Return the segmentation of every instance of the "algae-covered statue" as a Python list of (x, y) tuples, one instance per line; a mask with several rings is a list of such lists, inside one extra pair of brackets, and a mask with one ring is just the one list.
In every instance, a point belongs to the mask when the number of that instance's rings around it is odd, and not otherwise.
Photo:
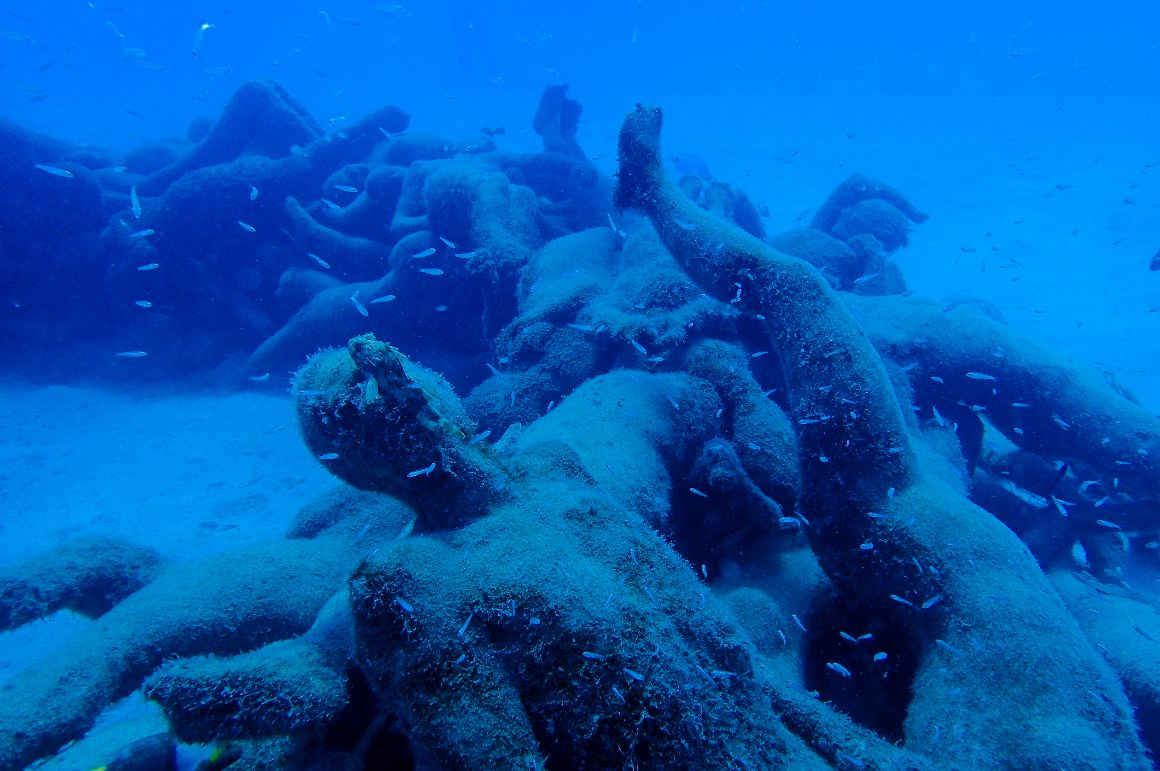
[[(1160, 737), (1157, 595), (1136, 579), (1155, 567), (1160, 423), (1126, 393), (1013, 333), (972, 306), (936, 307), (910, 294), (891, 254), (926, 216), (890, 187), (857, 175), (835, 190), (807, 229), (761, 239), (745, 195), (721, 183), (671, 179), (660, 154), (661, 110), (639, 106), (624, 121), (610, 223), (593, 228), (602, 183), (589, 180), (556, 200), (578, 202), (544, 221), (526, 175), (574, 181), (591, 171), (574, 139), (580, 109), (559, 89), (548, 91), (536, 123), (548, 127), (543, 158), (428, 159), (404, 181), (393, 217), (414, 220), (400, 231), (390, 267), (373, 289), (352, 298), (348, 284), (321, 291), (288, 326), (285, 339), (316, 340), (323, 319), (345, 309), (344, 328), (365, 327), (312, 356), (294, 377), (293, 394), (306, 446), (348, 486), (304, 507), (287, 539), (173, 566), (118, 544), (118, 582), (98, 570), (63, 577), (52, 554), (2, 577), (8, 625), (66, 606), (98, 618), (64, 654), (15, 678), (0, 705), (0, 767), (16, 767), (52, 753), (84, 732), (107, 703), (138, 688), (163, 708), (171, 729), (157, 741), (218, 742), (217, 768), (915, 768), (1147, 769)], [(358, 298), (418, 286), (413, 255), (452, 240), (477, 281), (487, 265), (509, 298), (491, 338), (429, 343), (435, 353), (472, 346), (491, 374), (462, 394), (398, 340), (415, 334), (362, 315)], [(275, 355), (276, 335), (250, 362)]]

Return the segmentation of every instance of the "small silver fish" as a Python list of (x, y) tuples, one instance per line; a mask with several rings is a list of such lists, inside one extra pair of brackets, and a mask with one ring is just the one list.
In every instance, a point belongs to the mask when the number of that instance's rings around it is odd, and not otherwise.
[(380, 392), (377, 380), (371, 375), (366, 380), (364, 388), (364, 401), (368, 404), (376, 402), (380, 397)]
[(432, 256), (436, 253), (436, 249), (434, 247), (430, 247), (419, 252), (416, 252), (410, 256), (414, 259), (420, 259)]
[(375, 298), (370, 301), (371, 304), (383, 303), (390, 302), (396, 299), (395, 295), (388, 294)]
[(142, 208), (137, 191), (137, 186), (134, 185), (130, 191), (130, 195), (131, 211), (135, 219), (140, 219), (142, 215)]
[(1038, 509), (1047, 509), (1051, 504), (1047, 498), (1031, 492), (1021, 487), (1008, 479), (999, 479), (999, 485), (1008, 492), (1026, 504)]
[(35, 42), (33, 38), (25, 34), (5, 29), (0, 29), (0, 38), (8, 39), (16, 42), (27, 43), (31, 43)]
[(249, 198), (251, 201), (255, 201), (259, 194), (259, 189), (255, 186), (251, 185), (249, 194)]
[(837, 662), (827, 662), (825, 667), (845, 678), (851, 678), (852, 674), (849, 669)]
[(364, 317), (369, 317), (369, 311), (358, 299), (359, 292), (356, 291), (349, 299), (357, 311)]
[(408, 472), (407, 478), (415, 478), (419, 476), (428, 476), (436, 469), (436, 464), (433, 462), (426, 467)]
[(128, 238), (144, 238), (152, 236), (156, 233), (155, 229), (151, 228), (147, 228), (145, 229), (139, 230), (129, 234)]
[(119, 352), (115, 354), (117, 357), (126, 358), (142, 358), (148, 355), (146, 351), (135, 350), (137, 351), (129, 351)]
[(429, 275), (434, 276), (440, 276), (444, 274), (443, 270), (436, 268), (421, 268), (418, 272)]
[(41, 164), (35, 164), (35, 168), (52, 175), (63, 178), (73, 178), (74, 174), (68, 170), (60, 167)]
[(329, 263), (328, 263), (319, 256), (313, 253), (308, 252), (307, 255), (309, 257), (317, 263), (321, 267), (325, 269), (330, 269), (331, 267)]
[(204, 34), (210, 29), (214, 28), (214, 25), (209, 23), (203, 23), (198, 28), (195, 33), (192, 51), (192, 54), (196, 56), (199, 54), (204, 42)]
[(157, 263), (149, 263), (137, 267), (137, 271), (151, 271), (156, 269), (161, 266)]
[(247, 223), (241, 220), (238, 220), (237, 223), (241, 228), (250, 233), (256, 233), (256, 228), (252, 225)]

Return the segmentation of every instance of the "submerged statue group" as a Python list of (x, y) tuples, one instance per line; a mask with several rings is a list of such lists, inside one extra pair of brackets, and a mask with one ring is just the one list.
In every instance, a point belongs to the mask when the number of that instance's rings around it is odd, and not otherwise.
[(534, 121), (543, 152), (504, 152), (488, 136), (460, 142), (406, 132), (406, 114), (386, 107), (338, 136), (325, 136), (277, 85), (247, 84), (213, 128), (130, 185), (64, 154), (34, 160), (93, 178), (110, 210), (99, 240), (126, 261), (110, 291), (138, 297), (143, 264), (160, 264), (177, 283), (154, 291), (172, 306), (155, 340), (167, 339), (171, 368), (198, 330), (211, 338), (195, 355), (238, 354), (202, 326), (205, 300), (172, 276), (207, 277), (253, 338), (235, 378), (247, 388), (310, 354), (291, 387), (305, 444), (344, 485), (302, 507), (285, 538), (179, 563), (129, 543), (88, 537), (5, 570), (0, 615), (9, 629), (67, 607), (94, 619), (61, 653), (14, 676), (0, 702), (0, 768), (20, 768), (81, 738), (107, 706), (138, 689), (163, 709), (169, 730), (126, 745), (109, 763), (172, 755), (175, 741), (216, 743), (211, 768), (627, 769), (924, 768), (1147, 769), (1160, 742), (1160, 554), (1160, 421), (1113, 381), (1023, 337), (975, 304), (936, 305), (910, 292), (892, 255), (926, 216), (889, 185), (856, 175), (838, 186), (807, 227), (771, 236), (745, 193), (703, 176), (673, 177), (662, 160), (660, 108), (638, 106), (623, 120), (616, 179), (601, 177), (575, 140), (581, 108), (561, 87), (546, 90)]

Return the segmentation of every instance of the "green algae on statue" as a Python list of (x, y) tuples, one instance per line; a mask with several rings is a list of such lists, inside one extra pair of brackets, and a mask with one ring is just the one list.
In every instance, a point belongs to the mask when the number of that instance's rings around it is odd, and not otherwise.
[(991, 515), (923, 472), (883, 363), (852, 314), (815, 269), (770, 247), (707, 213), (683, 196), (665, 174), (660, 153), (661, 109), (640, 107), (626, 117), (620, 133), (617, 205), (646, 213), (675, 257), (710, 294), (727, 298), (740, 283), (742, 307), (765, 318), (765, 326), (782, 364), (801, 449), (803, 511), (812, 522), (810, 541), (838, 591), (860, 605), (874, 608), (919, 650), (905, 730), (906, 747), (933, 757), (952, 757), (975, 764), (1017, 767), (1140, 768), (1148, 765), (1123, 691), (1113, 673), (1088, 642), (1022, 544)]
[(296, 374), (294, 392), (303, 436), (308, 446), (332, 473), (357, 488), (390, 494), (417, 507), (420, 528), (446, 528), (482, 515), (493, 501), (506, 497), (507, 479), (484, 445), (467, 441), (474, 428), (448, 384), (436, 374), (413, 364), (396, 349), (368, 334), (351, 339), (346, 349), (334, 349), (316, 354)]

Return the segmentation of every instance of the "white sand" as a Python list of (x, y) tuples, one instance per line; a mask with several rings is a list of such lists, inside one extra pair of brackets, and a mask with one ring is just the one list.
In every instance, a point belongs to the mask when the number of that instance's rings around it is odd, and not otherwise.
[[(282, 535), (298, 508), (335, 483), (301, 443), (289, 398), (254, 394), (204, 395), (125, 395), (101, 389), (22, 386), (10, 383), (0, 386), (0, 537), (0, 565), (21, 561), (71, 537), (84, 534), (105, 534), (155, 548), (173, 560), (187, 559)], [(52, 652), (88, 620), (65, 612), (0, 636), (0, 682), (29, 663)]]
[(9, 386), (0, 388), (0, 424), (6, 426), (0, 441), (0, 564), (21, 560), (69, 537), (84, 534), (105, 534), (123, 537), (158, 550), (172, 559), (185, 559), (281, 535), (296, 510), (334, 482), (302, 445), (289, 398), (253, 394), (149, 396), (58, 386), (44, 388)]

